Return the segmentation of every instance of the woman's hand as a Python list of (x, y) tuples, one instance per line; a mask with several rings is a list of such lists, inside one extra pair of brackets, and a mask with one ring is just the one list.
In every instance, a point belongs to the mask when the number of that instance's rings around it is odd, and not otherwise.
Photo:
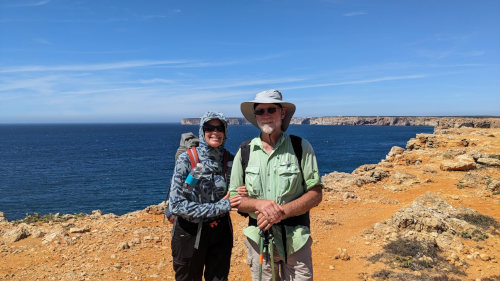
[(241, 186), (237, 188), (237, 192), (239, 196), (240, 195), (242, 197), (248, 197), (248, 190), (247, 190), (245, 185), (243, 186)]
[(231, 211), (238, 211), (238, 206), (240, 205), (241, 201), (241, 196), (239, 195), (235, 195), (231, 197), (229, 197), (230, 195), (230, 193), (227, 193), (222, 200), (228, 199), (231, 207)]

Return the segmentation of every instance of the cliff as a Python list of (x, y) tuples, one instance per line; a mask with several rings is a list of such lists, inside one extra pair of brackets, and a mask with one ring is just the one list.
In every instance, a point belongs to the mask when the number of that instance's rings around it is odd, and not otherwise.
[[(380, 163), (361, 166), (351, 173), (333, 172), (321, 178), (324, 184), (323, 201), (311, 211), (312, 248), (315, 280), (500, 280), (500, 233), (500, 129), (454, 128), (438, 130), (433, 134), (420, 134), (408, 141), (405, 147), (393, 147)], [(121, 216), (94, 211), (91, 215), (57, 215), (46, 218), (33, 216), (22, 222), (10, 222), (0, 213), (0, 280), (174, 280), (170, 247), (172, 224), (163, 222), (164, 203)], [(229, 280), (250, 280), (242, 231), (247, 225), (246, 219), (235, 213), (231, 213), (235, 235)]]
[[(500, 128), (500, 118), (494, 117), (424, 117), (417, 116), (413, 117), (409, 116), (338, 116), (334, 117), (296, 117), (291, 119), (291, 124), (300, 125), (325, 125), (378, 126), (431, 126), (444, 129), (451, 128), (460, 128), (464, 127), (475, 128)], [(229, 125), (241, 125), (250, 124), (245, 118), (229, 118)], [(199, 125), (200, 118), (185, 118), (181, 120), (181, 125)]]

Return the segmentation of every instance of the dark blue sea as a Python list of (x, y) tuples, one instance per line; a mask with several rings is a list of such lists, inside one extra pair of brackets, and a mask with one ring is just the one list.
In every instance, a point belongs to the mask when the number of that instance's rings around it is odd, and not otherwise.
[[(118, 215), (141, 209), (153, 204), (157, 204), (165, 199), (172, 174), (175, 152), (178, 147), (181, 133), (191, 131), (197, 134), (199, 126), (184, 126), (176, 124), (79, 124), (59, 125), (0, 125), (0, 211), (4, 212), (9, 220), (23, 219), (27, 213), (47, 214), (52, 213), (89, 213), (93, 210), (99, 209), (106, 213), (112, 212)], [(334, 171), (351, 172), (360, 165), (380, 162), (393, 146), (405, 146), (406, 142), (418, 133), (432, 133), (433, 127), (343, 126), (335, 126), (291, 125), (287, 133), (298, 135), (310, 141), (316, 153), (321, 175)], [(258, 134), (258, 130), (249, 124), (242, 126), (230, 126), (226, 148), (235, 153), (240, 143)]]

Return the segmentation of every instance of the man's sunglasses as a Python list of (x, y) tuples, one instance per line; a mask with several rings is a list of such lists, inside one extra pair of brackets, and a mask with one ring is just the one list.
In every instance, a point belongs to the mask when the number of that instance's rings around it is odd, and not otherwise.
[(203, 131), (206, 132), (214, 132), (212, 131), (224, 132), (224, 127), (223, 125), (215, 126), (209, 124), (205, 124), (204, 126), (203, 124)]
[(261, 115), (265, 114), (266, 110), (269, 114), (273, 114), (277, 111), (278, 107), (268, 107), (270, 108), (265, 108), (255, 109), (254, 112), (255, 115)]

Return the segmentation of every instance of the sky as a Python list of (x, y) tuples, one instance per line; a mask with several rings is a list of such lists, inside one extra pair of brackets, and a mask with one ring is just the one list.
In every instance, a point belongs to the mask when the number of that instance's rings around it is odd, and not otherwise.
[(217, 1), (167, 0), (134, 1), (128, 0), (71, 1), (61, 0), (0, 0), (0, 123), (51, 123), (178, 122), (185, 117), (200, 117), (205, 111), (219, 111), (230, 117), (241, 117), (240, 103), (253, 100), (258, 91), (269, 89), (281, 90), (284, 100), (296, 104), (295, 117), (345, 116), (464, 116), (479, 115), (500, 116), (500, 0), (396, 0), (392, 1), (354, 0), (260, 0)]

